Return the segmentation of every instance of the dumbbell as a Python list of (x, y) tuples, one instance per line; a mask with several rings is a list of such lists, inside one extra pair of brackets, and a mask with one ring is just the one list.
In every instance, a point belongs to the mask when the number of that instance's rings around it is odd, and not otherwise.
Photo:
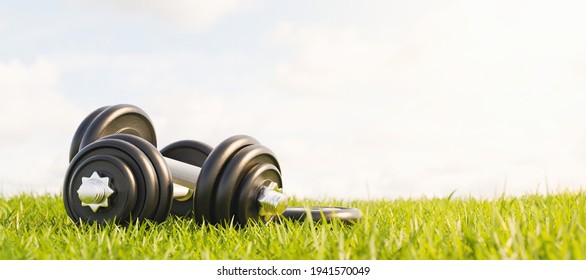
[[(296, 220), (303, 220), (309, 217), (315, 221), (319, 221), (324, 220), (328, 221), (333, 220), (340, 220), (344, 222), (352, 222), (361, 217), (361, 213), (357, 208), (337, 207), (318, 207), (314, 206), (307, 209), (304, 207), (287, 207), (282, 214), (283, 217)], [(161, 150), (163, 156), (185, 163), (197, 166), (202, 166), (206, 159), (212, 151), (212, 147), (201, 142), (190, 140), (183, 140), (167, 146)], [(194, 209), (195, 204), (188, 200), (176, 198), (173, 202), (172, 213), (176, 215), (185, 216), (191, 214), (192, 212), (201, 213)], [(270, 196), (263, 196), (261, 200), (270, 200)], [(249, 197), (247, 201), (254, 201), (256, 197)], [(179, 184), (183, 184), (180, 179), (174, 178), (174, 182), (178, 180)], [(275, 176), (279, 182), (281, 177)], [(270, 180), (264, 185), (270, 185)], [(263, 172), (260, 168), (257, 172)], [(218, 147), (224, 146), (221, 143)], [(181, 190), (185, 193), (185, 188)], [(279, 184), (273, 184), (274, 187)], [(185, 198), (190, 197), (187, 194)], [(276, 171), (274, 175), (278, 175)], [(270, 205), (267, 207), (275, 207)], [(243, 184), (247, 186), (250, 184)], [(188, 175), (193, 173), (187, 173)]]
[[(105, 106), (97, 109), (90, 113), (79, 125), (75, 133), (70, 146), (69, 161), (71, 162), (80, 149), (99, 139), (110, 135), (119, 134), (128, 134), (137, 136), (146, 140), (153, 145), (157, 145), (156, 134), (149, 116), (141, 109), (133, 105), (125, 104), (110, 106)], [(172, 158), (177, 157), (182, 158), (184, 162), (189, 162), (200, 167), (205, 159), (212, 149), (209, 145), (195, 141), (188, 141), (177, 145), (171, 145), (166, 148), (170, 154), (168, 157)], [(184, 200), (178, 200), (172, 206), (171, 213), (183, 216), (190, 214), (191, 205), (190, 201)]]
[[(302, 219), (306, 212), (301, 208), (287, 208), (287, 197), (281, 193), (282, 187), (279, 164), (271, 151), (249, 136), (235, 136), (224, 141), (214, 149), (197, 141), (181, 141), (168, 146), (159, 153), (156, 149), (156, 137), (149, 117), (138, 107), (123, 104), (109, 107), (103, 107), (93, 112), (83, 120), (74, 136), (70, 150), (70, 163), (64, 183), (64, 203), (68, 214), (73, 220), (103, 223), (112, 220), (121, 223), (127, 223), (137, 219), (165, 220), (172, 208), (175, 214), (185, 215), (193, 211), (198, 222), (206, 221), (211, 223), (226, 222), (233, 220), (243, 225), (250, 219), (262, 217), (266, 220), (279, 214), (295, 219)], [(347, 221), (358, 219), (361, 215), (359, 210), (352, 208), (327, 208), (312, 208), (310, 213), (314, 220), (324, 219), (340, 219)]]
[[(256, 144), (247, 155), (253, 156), (251, 165), (259, 161), (268, 161), (269, 165), (257, 168), (248, 180), (259, 180), (267, 176), (275, 180), (272, 184), (266, 179), (267, 186), (259, 193), (260, 215), (270, 216), (283, 211), (286, 206), (286, 198), (277, 194), (280, 190), (281, 180), (277, 161), (270, 151), (250, 137), (238, 136), (226, 140), (212, 156), (221, 162), (220, 166), (208, 160), (210, 175), (205, 171), (201, 180), (206, 187), (198, 188), (198, 196), (193, 200), (189, 200), (193, 195), (203, 163), (213, 149), (209, 146), (198, 141), (183, 141), (175, 143), (163, 149), (162, 153), (168, 155), (162, 161), (155, 148), (140, 139), (121, 134), (138, 135), (154, 146), (156, 139), (152, 123), (146, 113), (136, 106), (122, 104), (109, 107), (102, 107), (89, 114), (82, 122), (74, 135), (70, 149), (71, 172), (68, 172), (64, 186), (64, 193), (73, 191), (67, 179), (81, 180), (74, 172), (78, 168), (83, 168), (90, 163), (83, 163), (91, 156), (101, 155), (91, 160), (93, 168), (107, 168), (102, 166), (112, 164), (112, 154), (132, 159), (139, 162), (139, 168), (135, 168), (134, 173), (148, 173), (140, 185), (130, 187), (135, 190), (127, 194), (130, 200), (123, 203), (126, 207), (123, 212), (117, 214), (118, 219), (131, 213), (135, 218), (145, 218), (157, 221), (166, 219), (170, 204), (174, 214), (187, 215), (194, 209), (197, 218), (203, 217), (209, 221), (225, 221), (234, 190), (234, 185), (228, 186), (232, 177), (224, 178), (221, 186), (215, 186), (221, 182), (214, 182), (222, 165), (234, 153), (251, 144)], [(75, 194), (64, 197), (68, 212), (74, 219), (82, 218), (81, 213), (89, 214), (94, 217), (101, 217), (97, 213), (100, 208), (112, 208), (108, 203), (109, 196), (113, 194), (113, 190), (107, 187), (110, 178), (101, 176), (92, 172), (91, 176), (80, 177), (82, 182), (77, 191), (77, 199)], [(146, 157), (126, 144), (109, 142), (97, 144), (83, 152), (84, 158), (75, 160), (80, 150), (98, 139), (115, 134), (111, 137), (128, 142), (139, 148)], [(241, 203), (242, 207), (240, 221), (244, 222), (247, 216), (256, 215), (249, 203)], [(238, 174), (234, 174), (233, 170), (244, 167), (231, 164), (232, 175), (238, 178)], [(83, 206), (80, 213), (75, 213), (76, 205)], [(154, 181), (149, 173), (155, 173), (158, 178)], [(211, 201), (213, 197), (218, 201), (217, 208)], [(84, 207), (89, 207), (94, 214), (88, 213)], [(128, 212), (129, 208), (134, 206), (138, 209)], [(172, 197), (176, 199), (174, 203), (169, 202)], [(120, 154), (120, 151), (126, 151), (127, 155)], [(129, 183), (127, 178), (120, 182)], [(124, 176), (128, 177), (130, 173), (126, 172)], [(193, 207), (195, 201), (198, 207)], [(170, 172), (174, 175), (171, 180)]]
[(191, 199), (197, 222), (206, 221), (210, 223), (227, 223), (234, 219), (236, 223), (244, 224), (250, 219), (263, 218), (267, 220), (276, 215), (282, 214), (287, 206), (287, 197), (281, 193), (281, 180), (278, 164), (271, 151), (249, 136), (234, 136), (221, 143), (210, 155), (204, 163), (202, 168), (163, 156), (152, 144), (136, 136), (119, 134), (106, 137), (84, 147), (73, 159), (67, 172), (64, 190), (66, 208), (73, 219), (103, 222), (119, 218), (121, 223), (127, 223), (134, 218), (161, 221), (166, 220), (174, 200)]

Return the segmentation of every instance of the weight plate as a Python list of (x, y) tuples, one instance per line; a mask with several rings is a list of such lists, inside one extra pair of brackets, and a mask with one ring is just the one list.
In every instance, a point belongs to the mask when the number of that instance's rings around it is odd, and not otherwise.
[(242, 135), (237, 135), (229, 138), (220, 143), (210, 154), (204, 163), (201, 170), (200, 175), (197, 181), (197, 186), (194, 198), (194, 207), (195, 219), (199, 224), (205, 220), (211, 223), (216, 223), (211, 215), (212, 211), (212, 205), (215, 200), (214, 195), (214, 191), (217, 186), (216, 180), (219, 176), (229, 159), (241, 149), (249, 145), (258, 144), (258, 143), (253, 137)]
[(158, 203), (154, 211), (153, 221), (161, 222), (167, 219), (171, 206), (173, 198), (173, 184), (170, 172), (162, 155), (154, 146), (145, 140), (136, 136), (127, 134), (118, 134), (109, 136), (103, 139), (119, 139), (130, 143), (137, 147), (146, 155), (153, 167), (157, 177), (157, 184), (155, 184), (155, 188), (158, 192)]
[[(323, 221), (328, 222), (334, 220), (340, 220), (347, 223), (354, 222), (362, 217), (362, 212), (356, 208), (338, 207), (314, 206), (309, 208), (310, 213), (313, 221)], [(283, 217), (295, 220), (302, 221), (306, 219), (307, 212), (307, 208), (301, 207), (288, 207), (283, 214)]]
[(105, 106), (100, 108), (99, 108), (94, 111), (87, 116), (81, 123), (78, 127), (75, 133), (70, 146), (69, 159), (70, 162), (77, 153), (78, 153), (82, 139), (89, 126), (94, 119), (98, 115), (110, 106)]
[(147, 114), (141, 109), (135, 106), (126, 104), (119, 104), (107, 108), (96, 116), (88, 126), (80, 142), (80, 149), (97, 140), (106, 136), (116, 134), (129, 134), (137, 136), (146, 140), (156, 147), (156, 135), (151, 121)]
[[(71, 203), (77, 195), (77, 190), (81, 184), (81, 177), (75, 178), (72, 176), (82, 163), (93, 156), (106, 155), (114, 157), (122, 161), (131, 171), (136, 182), (136, 204), (130, 215), (133, 220), (142, 219), (153, 219), (153, 215), (158, 202), (158, 193), (155, 188), (157, 181), (156, 175), (153, 167), (146, 155), (139, 149), (130, 143), (117, 139), (103, 139), (90, 144), (82, 149), (72, 160), (66, 173), (64, 185), (64, 194), (69, 194), (64, 196), (66, 206), (71, 207)], [(111, 183), (117, 186), (119, 178), (113, 177)], [(99, 166), (96, 166), (96, 170), (100, 174)], [(70, 215), (77, 222), (77, 217)], [(83, 174), (82, 176), (88, 177), (88, 174)]]
[[(96, 155), (88, 158), (81, 162), (74, 170), (70, 181), (66, 183), (64, 194), (64, 201), (67, 212), (73, 221), (78, 222), (82, 221), (90, 223), (95, 223), (104, 224), (109, 221), (116, 220), (117, 223), (128, 223), (131, 219), (131, 214), (135, 208), (137, 200), (137, 189), (136, 180), (133, 174), (132, 168), (123, 161), (116, 157), (107, 155)], [(110, 177), (109, 186), (114, 192), (108, 199), (108, 207), (101, 207), (94, 213), (89, 206), (82, 206), (77, 191), (82, 183), (82, 178), (88, 178), (96, 171), (100, 177)]]
[[(165, 157), (169, 158), (199, 167), (202, 167), (206, 159), (212, 151), (212, 147), (202, 142), (190, 140), (183, 140), (181, 141), (175, 142), (161, 149), (161, 154)], [(193, 215), (193, 209), (194, 205), (193, 196), (183, 201), (173, 200), (172, 204), (171, 213), (180, 216), (189, 216)]]
[(258, 196), (264, 186), (271, 182), (275, 182), (280, 186), (282, 186), (282, 182), (280, 172), (273, 164), (258, 164), (251, 169), (246, 175), (242, 181), (235, 195), (235, 204), (232, 208), (232, 214), (237, 222), (242, 225), (244, 225), (250, 220), (257, 220), (259, 217)]
[(277, 170), (280, 170), (278, 162), (271, 150), (264, 146), (257, 144), (244, 147), (239, 151), (228, 161), (226, 166), (220, 175), (215, 191), (214, 200), (212, 204), (212, 212), (214, 217), (214, 221), (219, 222), (229, 223), (232, 218), (231, 209), (233, 205), (233, 201), (237, 201), (237, 199), (233, 199), (240, 183), (246, 174), (255, 166), (261, 164), (267, 164), (275, 166)]

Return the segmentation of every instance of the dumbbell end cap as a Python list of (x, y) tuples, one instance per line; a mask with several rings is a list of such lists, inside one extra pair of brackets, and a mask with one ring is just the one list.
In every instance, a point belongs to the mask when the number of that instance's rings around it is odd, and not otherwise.
[(109, 186), (109, 177), (100, 177), (97, 172), (94, 171), (90, 177), (82, 177), (82, 183), (77, 192), (79, 198), (81, 202), (81, 206), (87, 206), (91, 208), (94, 213), (101, 207), (105, 208), (109, 207), (108, 198), (115, 192)]
[(277, 183), (271, 182), (268, 187), (263, 187), (260, 193), (258, 198), (259, 208), (259, 214), (262, 216), (277, 216), (282, 214), (287, 209), (288, 205), (288, 197), (283, 194)]

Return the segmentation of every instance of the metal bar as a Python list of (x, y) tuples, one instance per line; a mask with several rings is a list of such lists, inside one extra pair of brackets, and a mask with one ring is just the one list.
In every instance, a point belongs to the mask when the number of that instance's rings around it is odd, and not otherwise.
[(171, 173), (174, 185), (173, 195), (174, 199), (179, 200), (184, 200), (192, 196), (193, 193), (197, 187), (197, 180), (201, 171), (201, 168), (194, 165), (189, 164), (169, 158), (163, 157), (166, 162), (169, 169)]

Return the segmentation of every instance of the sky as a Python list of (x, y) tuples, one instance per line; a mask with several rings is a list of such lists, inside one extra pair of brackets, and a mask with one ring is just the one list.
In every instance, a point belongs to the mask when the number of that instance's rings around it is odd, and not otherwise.
[(285, 193), (300, 197), (354, 199), (395, 199), (399, 198), (461, 196), (488, 197), (534, 193), (550, 193), (582, 189), (586, 181), (586, 25), (584, 1), (429, 1), (243, 1), (237, 0), (197, 1), (112, 0), (0, 1), (0, 194), (8, 196), (24, 192), (61, 193), (71, 139), (82, 118), (98, 107), (124, 103), (140, 106), (151, 118), (157, 131), (159, 149), (177, 140), (196, 139), (214, 146), (234, 134), (252, 135), (276, 154), (282, 169)]

